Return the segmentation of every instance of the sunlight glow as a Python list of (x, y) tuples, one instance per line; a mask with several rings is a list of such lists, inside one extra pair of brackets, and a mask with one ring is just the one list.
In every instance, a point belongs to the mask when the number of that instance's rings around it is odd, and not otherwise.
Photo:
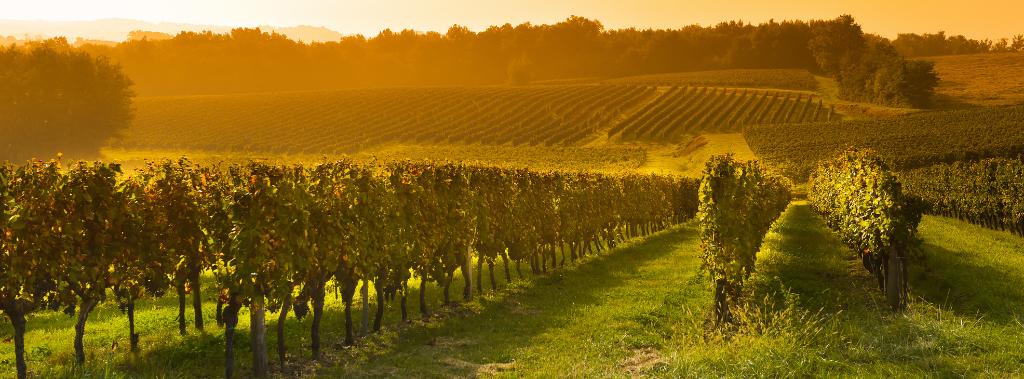
[(867, 32), (893, 38), (900, 32), (932, 33), (943, 29), (949, 35), (960, 34), (977, 39), (997, 39), (1023, 33), (1019, 20), (1024, 19), (1024, 8), (1018, 0), (984, 0), (967, 2), (954, 0), (905, 1), (857, 0), (824, 1), (786, 0), (768, 2), (757, 0), (694, 1), (648, 0), (623, 1), (619, 0), (502, 0), (490, 1), (468, 0), (156, 0), (137, 1), (119, 0), (72, 1), (43, 0), (23, 0), (0, 5), (0, 19), (65, 21), (116, 18), (237, 27), (267, 25), (283, 27), (301, 25), (323, 26), (346, 34), (357, 33), (372, 36), (386, 28), (397, 30), (409, 28), (424, 31), (444, 31), (453, 24), (464, 25), (477, 32), (493, 25), (524, 23), (547, 24), (560, 22), (572, 14), (599, 20), (608, 28), (677, 28), (691, 24), (712, 25), (719, 22), (740, 19), (756, 23), (773, 19), (829, 19), (845, 13), (854, 15)]

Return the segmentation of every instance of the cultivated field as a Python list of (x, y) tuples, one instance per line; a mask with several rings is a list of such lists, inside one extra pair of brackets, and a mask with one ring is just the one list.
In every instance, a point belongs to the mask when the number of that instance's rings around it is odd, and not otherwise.
[(936, 89), (936, 105), (943, 108), (952, 108), (968, 106), (992, 106), (1020, 104), (1024, 103), (1024, 53), (994, 53), (989, 54), (954, 55), (924, 58), (935, 62), (935, 70), (941, 79)]
[(598, 129), (610, 126), (623, 111), (645, 100), (655, 92), (654, 88), (638, 86), (599, 85), (572, 86), (391, 88), (312, 92), (154, 98), (139, 99), (137, 120), (117, 147), (131, 149), (183, 149), (188, 150), (328, 154), (352, 153), (385, 143), (441, 144), (464, 143), (531, 145), (572, 145), (594, 134)]
[(596, 85), (505, 87), (455, 87), (346, 90), (342, 91), (147, 98), (137, 99), (137, 116), (132, 126), (111, 148), (129, 151), (152, 150), (257, 155), (325, 155), (352, 154), (394, 145), (447, 145), (582, 146), (610, 136), (614, 142), (639, 140), (661, 143), (688, 142), (686, 137), (704, 133), (736, 133), (745, 125), (795, 123), (836, 120), (842, 117), (814, 94), (787, 91), (705, 87), (656, 87), (600, 84)]
[(678, 142), (681, 136), (688, 135), (740, 132), (745, 125), (798, 123), (821, 121), (830, 121), (839, 117), (831, 107), (824, 107), (820, 98), (798, 92), (780, 91), (755, 91), (724, 88), (694, 88), (673, 86), (607, 131), (609, 136), (619, 135), (622, 140), (643, 140), (663, 142)]
[(806, 179), (817, 162), (836, 150), (851, 146), (873, 148), (889, 158), (900, 169), (914, 168), (940, 162), (991, 157), (1015, 157), (1024, 152), (1024, 106), (1006, 106), (962, 110), (922, 112), (881, 119), (788, 125), (762, 125), (746, 127), (745, 135), (750, 147), (759, 158), (777, 167), (798, 181)]

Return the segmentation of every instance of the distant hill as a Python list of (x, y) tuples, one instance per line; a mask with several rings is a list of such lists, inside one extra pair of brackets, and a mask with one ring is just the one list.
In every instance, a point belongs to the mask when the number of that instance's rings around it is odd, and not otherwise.
[[(226, 26), (163, 22), (155, 23), (129, 19), (110, 18), (101, 20), (81, 21), (12, 20), (0, 18), (0, 41), (5, 41), (4, 37), (13, 37), (17, 40), (24, 40), (65, 36), (70, 41), (75, 41), (78, 37), (88, 40), (120, 42), (127, 40), (129, 32), (137, 30), (165, 33), (172, 36), (182, 31), (191, 31), (198, 32), (207, 30), (217, 33), (231, 32), (232, 27)], [(342, 33), (322, 27), (302, 25), (294, 27), (277, 27), (263, 25), (259, 28), (265, 32), (274, 32), (287, 35), (290, 39), (311, 42), (335, 41), (343, 37)]]

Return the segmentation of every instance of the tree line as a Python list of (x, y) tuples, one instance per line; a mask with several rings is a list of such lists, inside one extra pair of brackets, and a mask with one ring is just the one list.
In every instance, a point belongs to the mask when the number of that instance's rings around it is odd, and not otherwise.
[[(143, 96), (318, 90), (370, 86), (487, 85), (535, 80), (592, 77), (618, 77), (673, 72), (735, 68), (791, 68), (830, 72), (815, 56), (821, 45), (810, 42), (829, 32), (828, 20), (765, 22), (756, 25), (741, 21), (724, 22), (711, 26), (690, 25), (677, 29), (606, 29), (600, 21), (575, 16), (551, 25), (524, 24), (492, 26), (478, 33), (456, 24), (443, 33), (387, 29), (374, 36), (347, 36), (332, 42), (303, 44), (276, 33), (263, 32), (258, 28), (237, 28), (228, 33), (182, 32), (168, 39), (133, 39), (114, 46), (84, 45), (78, 49), (97, 55), (104, 55), (123, 66), (126, 73), (137, 82), (136, 91)], [(70, 49), (59, 41), (51, 43)]]
[(987, 39), (979, 40), (967, 38), (962, 35), (947, 36), (943, 30), (936, 33), (925, 33), (921, 34), (909, 33), (900, 33), (895, 40), (887, 41), (901, 54), (909, 58), (920, 57), (985, 53), (995, 53), (1024, 52), (1024, 34), (1015, 35), (1011, 38), (1001, 38), (995, 41)]

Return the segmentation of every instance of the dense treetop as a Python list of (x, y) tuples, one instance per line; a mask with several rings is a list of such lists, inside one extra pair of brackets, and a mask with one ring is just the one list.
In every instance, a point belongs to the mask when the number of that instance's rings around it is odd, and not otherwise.
[(131, 88), (133, 82), (122, 71), (120, 66), (104, 56), (97, 56), (83, 50), (71, 49), (64, 37), (29, 46), (0, 49), (0, 160), (22, 161), (32, 158), (45, 158), (55, 156), (60, 152), (79, 158), (92, 158), (105, 143), (119, 131), (129, 127), (133, 118), (132, 99), (135, 95)]

